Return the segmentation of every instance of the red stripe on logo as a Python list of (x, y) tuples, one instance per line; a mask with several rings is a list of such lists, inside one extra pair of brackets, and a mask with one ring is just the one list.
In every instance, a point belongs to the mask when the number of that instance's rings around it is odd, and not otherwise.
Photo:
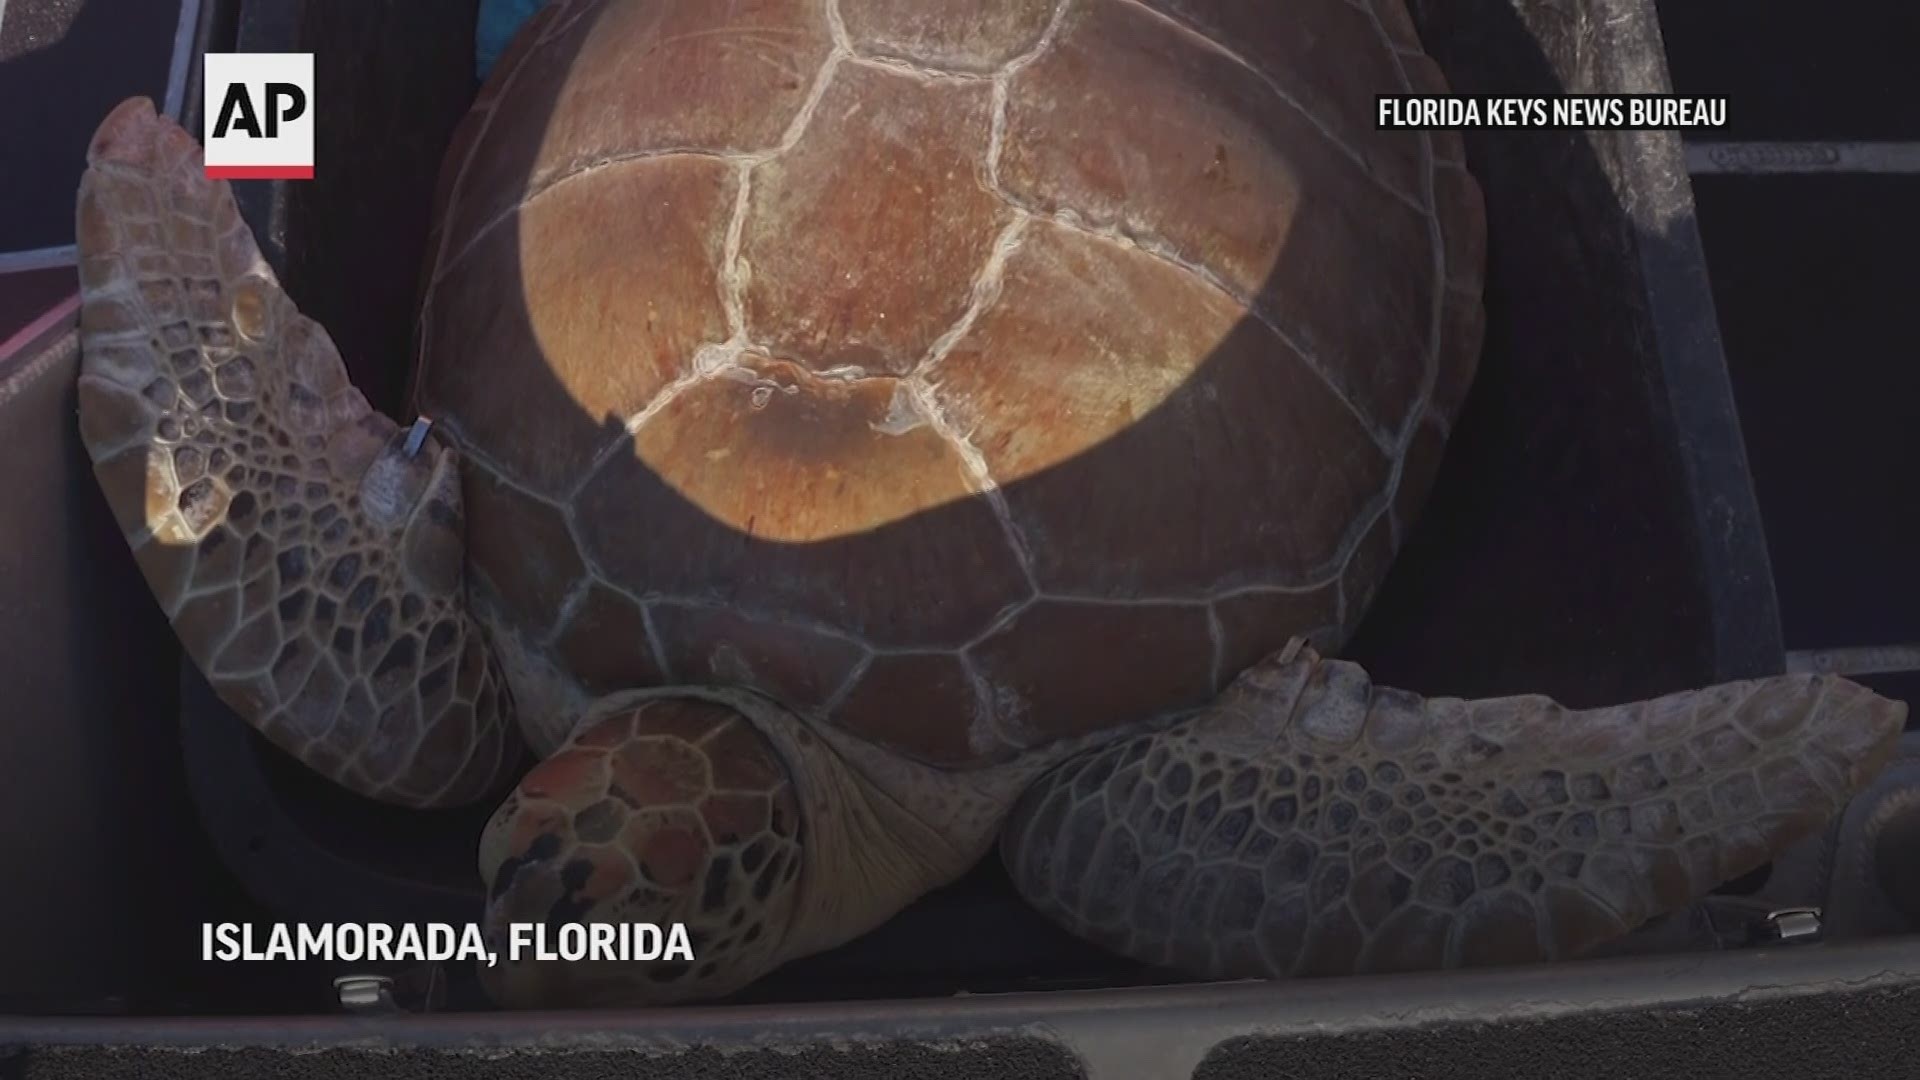
[(315, 172), (314, 166), (210, 166), (205, 166), (205, 175), (211, 179), (246, 180), (312, 180)]

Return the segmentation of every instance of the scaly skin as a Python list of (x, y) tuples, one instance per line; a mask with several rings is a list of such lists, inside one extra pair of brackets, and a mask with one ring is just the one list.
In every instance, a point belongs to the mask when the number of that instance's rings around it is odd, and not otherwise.
[(1823, 825), (1891, 757), (1907, 708), (1839, 678), (1797, 675), (1726, 685), (1613, 708), (1573, 712), (1539, 696), (1472, 701), (1422, 698), (1373, 685), (1360, 668), (1298, 646), (1248, 671), (1200, 716), (1160, 733), (1137, 737), (1076, 759), (1027, 791), (1003, 835), (1003, 856), (1023, 896), (1070, 931), (1138, 959), (1216, 978), (1275, 977), (1506, 963), (1571, 957), (1703, 896)]
[(285, 750), (325, 776), (365, 796), (409, 806), (457, 805), (485, 797), (515, 766), (510, 695), (482, 632), (465, 607), (463, 526), (457, 461), (431, 436), (413, 457), (403, 452), (405, 434), (353, 389), (327, 332), (298, 312), (262, 259), (226, 185), (205, 178), (200, 149), (181, 129), (138, 98), (118, 107), (97, 129), (78, 196), (78, 248), (82, 286), (80, 423), (97, 477), (148, 581), (184, 647), (224, 701)]

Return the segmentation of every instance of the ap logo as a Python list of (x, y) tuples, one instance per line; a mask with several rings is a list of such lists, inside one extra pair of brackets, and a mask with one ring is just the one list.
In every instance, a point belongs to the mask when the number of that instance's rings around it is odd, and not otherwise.
[(241, 179), (312, 179), (314, 172), (314, 62), (312, 53), (208, 53), (204, 59), (203, 138), (206, 174), (212, 178)]

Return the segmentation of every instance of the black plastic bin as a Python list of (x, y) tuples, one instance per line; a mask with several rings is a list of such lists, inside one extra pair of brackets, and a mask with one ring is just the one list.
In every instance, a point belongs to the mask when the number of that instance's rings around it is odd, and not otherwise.
[[(1381, 682), (1438, 695), (1544, 691), (1578, 707), (1781, 670), (1783, 659), (1772, 585), (1677, 139), (1668, 133), (1470, 132), (1469, 163), (1487, 193), (1489, 330), (1481, 373), (1428, 506), (1349, 654)], [(1822, 1046), (1867, 1038), (1919, 1002), (1920, 944), (1794, 949), (1296, 985), (1188, 986), (1068, 939), (1022, 907), (992, 865), (838, 952), (794, 964), (750, 991), (757, 1002), (642, 1014), (289, 1019), (227, 1025), (36, 1026), (39, 1042), (155, 1041), (180, 1046), (329, 1047), (365, 1075), (517, 1075), (514, 1053), (560, 1053), (581, 1076), (612, 1070), (604, 1055), (646, 1052), (618, 1067), (649, 1076), (713, 1075), (721, 1059), (689, 1045), (786, 1046), (795, 1053), (730, 1059), (743, 1075), (926, 1076), (1337, 1076), (1533, 1076), (1760, 1075), (1793, 1059), (1767, 1009), (1803, 995), (1838, 993)], [(315, 52), (323, 124), (316, 183), (245, 186), (242, 204), (297, 302), (332, 330), (369, 397), (401, 419), (414, 299), (438, 157), (472, 93), (472, 0), (215, 0), (206, 11), (210, 48)], [(317, 921), (473, 919), (481, 904), (472, 846), (489, 808), (423, 815), (375, 806), (318, 783), (248, 731), (189, 670), (183, 690), (187, 768), (206, 828), (239, 881), (280, 918)], [(1460, 92), (1661, 91), (1668, 83), (1651, 0), (1414, 0), (1426, 43)], [(165, 1068), (174, 1057), (74, 1049), (38, 1059), (77, 1067)], [(248, 1074), (272, 1049), (199, 1054), (196, 1065)], [(454, 1011), (479, 1004), (464, 973), (449, 972)], [(330, 973), (299, 969), (317, 1006)], [(1702, 1038), (1733, 1052), (1704, 1062)], [(954, 993), (1055, 992), (952, 999)], [(1167, 984), (1128, 992), (1087, 988)]]
[[(1489, 205), (1488, 332), (1481, 374), (1428, 507), (1349, 653), (1384, 683), (1431, 693), (1474, 695), (1538, 691), (1584, 706), (1779, 670), (1783, 663), (1772, 587), (1677, 144), (1668, 136), (1491, 131), (1469, 139), (1469, 159)], [(335, 333), (355, 377), (379, 406), (405, 421), (404, 381), (431, 192), (444, 146), (472, 95), (472, 0), (240, 0), (234, 29), (240, 50), (315, 52), (319, 99), (335, 120), (323, 126), (318, 182), (251, 186), (242, 197), (296, 301)], [(276, 911), (313, 921), (475, 918), (481, 904), (472, 847), (490, 807), (430, 814), (400, 812), (357, 799), (311, 777), (228, 714), (191, 670), (185, 688), (188, 762), (209, 829), (251, 891)], [(1027, 911), (991, 866), (839, 953), (790, 966), (751, 993), (775, 1000), (1158, 981), (1162, 979), (1070, 939)], [(1425, 40), (1460, 92), (1555, 93), (1562, 87), (1639, 90), (1665, 71), (1649, 6), (1622, 0), (1567, 3), (1435, 0), (1421, 10)]]

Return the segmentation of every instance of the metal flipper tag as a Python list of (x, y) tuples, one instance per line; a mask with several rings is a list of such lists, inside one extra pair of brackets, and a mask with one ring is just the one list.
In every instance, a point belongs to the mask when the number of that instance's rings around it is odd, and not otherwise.
[(393, 1014), (400, 1011), (392, 993), (392, 980), (384, 975), (368, 974), (343, 976), (333, 980), (340, 1006), (348, 1012), (365, 1015)]
[(1822, 911), (1816, 907), (1794, 907), (1771, 912), (1758, 932), (1761, 942), (1808, 943), (1820, 939), (1823, 930)]
[(421, 416), (416, 419), (410, 430), (403, 446), (403, 453), (406, 458), (411, 459), (417, 456), (423, 446), (428, 434), (434, 423), (429, 417)]

